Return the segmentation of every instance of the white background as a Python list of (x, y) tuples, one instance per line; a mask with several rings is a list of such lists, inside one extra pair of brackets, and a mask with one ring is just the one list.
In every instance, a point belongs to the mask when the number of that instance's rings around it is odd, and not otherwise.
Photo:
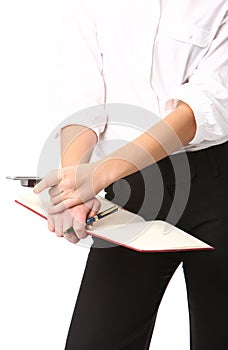
[[(19, 0), (1, 1), (0, 16), (0, 42), (1, 46), (0, 67), (0, 102), (1, 128), (0, 203), (1, 227), (0, 260), (1, 272), (0, 325), (1, 329), (0, 348), (6, 350), (20, 349), (27, 350), (63, 350), (72, 313), (86, 261), (88, 249), (73, 245), (56, 237), (46, 229), (46, 221), (14, 203), (14, 199), (24, 190), (17, 184), (5, 179), (6, 175), (35, 175), (40, 152), (46, 139), (55, 126), (50, 115), (50, 102), (53, 89), (58, 42), (61, 20), (61, 13), (64, 0)], [(160, 308), (155, 330), (150, 349), (189, 350), (189, 328), (185, 286), (181, 268), (179, 268), (168, 288)]]

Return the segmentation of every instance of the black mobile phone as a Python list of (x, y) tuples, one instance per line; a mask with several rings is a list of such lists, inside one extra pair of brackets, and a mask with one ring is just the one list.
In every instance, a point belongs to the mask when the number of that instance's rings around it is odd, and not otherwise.
[(22, 186), (27, 187), (33, 187), (39, 182), (43, 179), (38, 177), (32, 176), (8, 176), (5, 178), (12, 180), (19, 180)]

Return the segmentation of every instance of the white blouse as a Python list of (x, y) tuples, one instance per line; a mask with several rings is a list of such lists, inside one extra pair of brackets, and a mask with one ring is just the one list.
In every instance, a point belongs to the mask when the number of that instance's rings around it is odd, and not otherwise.
[[(66, 0), (59, 48), (55, 90), (51, 115), (58, 128), (71, 124), (81, 124), (95, 130), (100, 142), (96, 149), (101, 156), (133, 139), (175, 109), (179, 100), (186, 102), (193, 110), (197, 126), (196, 136), (184, 149), (192, 151), (201, 149), (228, 141), (228, 1), (224, 0), (209, 1), (203, 0)], [(106, 147), (111, 139), (111, 148)]]

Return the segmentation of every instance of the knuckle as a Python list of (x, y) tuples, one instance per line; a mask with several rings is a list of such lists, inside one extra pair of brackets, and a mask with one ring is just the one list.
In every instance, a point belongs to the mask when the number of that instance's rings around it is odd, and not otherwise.
[(76, 243), (80, 241), (79, 240), (78, 237), (74, 236), (71, 241), (72, 243)]
[(61, 194), (61, 196), (59, 195), (55, 196), (51, 196), (50, 199), (51, 203), (54, 204), (54, 205), (59, 203), (65, 199), (64, 195)]
[(63, 181), (61, 183), (61, 188), (63, 189), (67, 189), (72, 188), (72, 181), (70, 177), (65, 177)]
[(62, 237), (64, 235), (62, 233), (58, 232), (56, 232), (56, 236), (58, 237)]
[(77, 236), (75, 235), (70, 235), (66, 237), (65, 235), (65, 237), (69, 242), (73, 243), (77, 243), (79, 240)]
[(84, 230), (79, 230), (77, 231), (77, 235), (78, 235), (80, 239), (82, 239), (86, 238), (87, 234), (85, 230), (83, 229)]
[(55, 227), (55, 233), (58, 237), (62, 237), (63, 235), (62, 230), (57, 224), (57, 227)]
[(64, 183), (62, 180), (58, 185), (56, 185), (54, 189), (56, 193), (60, 193), (59, 194), (63, 192), (65, 188)]
[(53, 226), (48, 224), (48, 229), (50, 232), (54, 232), (55, 230)]
[(51, 197), (50, 200), (53, 205), (59, 204), (61, 200), (62, 199), (58, 196), (54, 196), (56, 197)]
[(94, 228), (92, 224), (88, 224), (90, 225), (86, 225), (86, 230), (91, 231), (93, 231)]
[(48, 191), (49, 195), (52, 195), (56, 192), (57, 186), (55, 186), (51, 187)]
[(55, 204), (55, 197), (50, 197), (50, 202), (53, 204)]
[(52, 192), (53, 194), (53, 189), (51, 187), (48, 191), (48, 192), (50, 196)]

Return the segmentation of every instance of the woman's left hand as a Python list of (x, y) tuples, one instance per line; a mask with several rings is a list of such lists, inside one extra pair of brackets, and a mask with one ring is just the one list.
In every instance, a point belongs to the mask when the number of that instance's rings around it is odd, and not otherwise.
[(76, 243), (80, 240), (86, 238), (88, 234), (87, 230), (91, 231), (93, 228), (93, 224), (85, 225), (87, 218), (96, 215), (100, 209), (101, 205), (100, 200), (93, 198), (85, 203), (84, 203), (65, 210), (59, 213), (53, 214), (48, 214), (48, 227), (51, 232), (55, 232), (56, 236), (63, 237), (72, 243)]
[(84, 203), (92, 198), (94, 198), (106, 185), (103, 174), (101, 174), (99, 170), (99, 176), (98, 174), (99, 162), (92, 163), (85, 163), (67, 167), (50, 172), (48, 176), (40, 181), (34, 188), (34, 193), (38, 194), (39, 193), (48, 188), (50, 188), (49, 190), (50, 198), (52, 205), (49, 209), (49, 213), (51, 214), (60, 212), (68, 208)]

